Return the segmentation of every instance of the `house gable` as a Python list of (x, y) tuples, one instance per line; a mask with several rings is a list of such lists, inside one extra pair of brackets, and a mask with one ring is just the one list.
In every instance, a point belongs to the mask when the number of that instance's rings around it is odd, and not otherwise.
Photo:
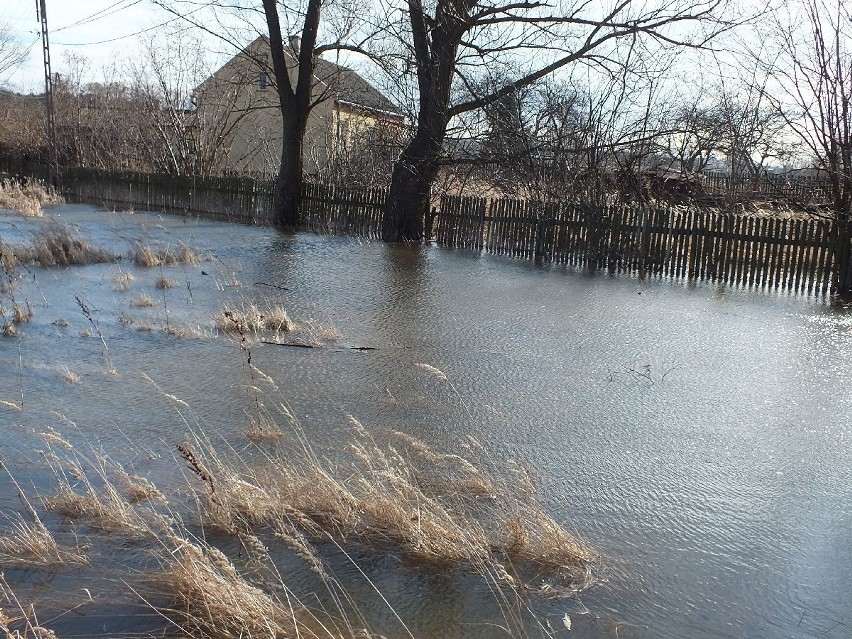
[[(226, 113), (230, 119), (228, 136), (223, 136), (220, 143), (229, 149), (222, 169), (226, 171), (271, 173), (276, 171), (280, 158), (282, 131), (279, 100), (272, 66), (269, 42), (267, 36), (260, 36), (197, 87), (195, 93), (200, 126)], [(329, 163), (335, 155), (348, 150), (353, 135), (380, 125), (400, 128), (405, 119), (398, 108), (355, 71), (318, 57), (316, 61), (312, 91), (313, 106), (308, 119), (304, 143), (305, 170), (309, 173), (316, 173)], [(292, 45), (284, 51), (291, 83), (295, 84), (297, 71), (297, 49)]]

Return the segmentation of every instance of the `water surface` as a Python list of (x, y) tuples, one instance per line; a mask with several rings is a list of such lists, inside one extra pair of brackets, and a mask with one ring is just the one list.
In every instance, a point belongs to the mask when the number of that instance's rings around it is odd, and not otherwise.
[[(281, 304), (302, 325), (337, 328), (343, 339), (316, 350), (255, 344), (252, 361), (274, 379), (313, 443), (331, 455), (348, 440), (347, 413), (374, 429), (403, 429), (443, 449), (456, 450), (470, 434), (482, 442), (499, 464), (515, 459), (531, 468), (549, 511), (595, 545), (605, 581), (573, 601), (538, 601), (535, 613), (557, 629), (565, 611), (575, 620), (572, 634), (585, 637), (846, 637), (852, 603), (852, 528), (850, 524), (852, 397), (852, 315), (813, 298), (711, 285), (609, 276), (431, 247), (413, 249), (348, 238), (281, 233), (268, 229), (141, 213), (104, 212), (85, 205), (65, 205), (46, 213), (56, 223), (72, 225), (98, 246), (126, 254), (137, 241), (158, 245), (183, 241), (214, 258), (196, 265), (141, 269), (129, 262), (68, 268), (27, 268), (15, 295), (32, 303), (34, 316), (16, 338), (0, 339), (0, 399), (23, 405), (23, 411), (0, 408), (4, 431), (0, 454), (27, 486), (50, 490), (31, 431), (55, 427), (74, 442), (98, 447), (149, 476), (178, 475), (172, 449), (190, 430), (163, 392), (185, 400), (211, 440), (243, 442), (247, 398), (245, 355), (236, 339), (214, 333), (214, 317), (226, 303)], [(365, 553), (360, 562), (417, 637), (497, 637), (491, 595), (462, 575), (426, 575)], [(115, 596), (111, 606), (55, 620), (59, 632), (102, 636), (104, 623), (115, 633), (158, 623), (132, 596)], [(338, 569), (378, 631), (400, 637), (398, 625), (346, 561)], [(70, 592), (88, 572), (45, 576), (21, 570), (5, 572), (20, 592), (46, 598), (44, 582)], [(46, 222), (0, 213), (0, 239), (23, 242)], [(0, 504), (8, 514), (21, 509), (13, 484), (1, 479)], [(129, 291), (112, 290), (113, 276), (121, 270), (134, 276)], [(161, 332), (162, 327), (192, 328), (200, 338), (183, 339)], [(293, 563), (293, 583), (308, 588), (312, 578)], [(155, 300), (150, 308), (131, 306), (143, 292)], [(165, 275), (176, 287), (159, 291), (153, 282)], [(417, 364), (432, 365), (447, 375), (445, 382)], [(117, 620), (118, 610), (140, 615)]]

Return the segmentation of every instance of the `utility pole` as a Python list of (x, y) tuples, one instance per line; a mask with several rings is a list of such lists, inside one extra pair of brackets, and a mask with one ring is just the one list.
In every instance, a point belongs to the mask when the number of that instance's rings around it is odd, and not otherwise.
[(56, 189), (59, 185), (59, 177), (54, 103), (53, 96), (53, 81), (51, 69), (49, 39), (46, 11), (46, 0), (36, 0), (37, 18), (40, 24), (40, 30), (42, 39), (45, 81), (46, 114), (48, 145), (48, 169), (47, 173), (48, 183)]

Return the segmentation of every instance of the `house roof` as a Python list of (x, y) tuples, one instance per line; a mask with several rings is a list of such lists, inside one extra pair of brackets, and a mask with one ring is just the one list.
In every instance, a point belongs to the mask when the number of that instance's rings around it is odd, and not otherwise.
[[(314, 77), (329, 89), (329, 97), (352, 106), (402, 117), (402, 111), (368, 81), (355, 71), (320, 57), (315, 60)], [(269, 49), (268, 35), (261, 35), (216, 72), (214, 76), (241, 56), (245, 56), (257, 60), (259, 56), (266, 56)], [(285, 54), (297, 64), (297, 60), (290, 47), (285, 45)], [(212, 75), (195, 90), (199, 89), (212, 80)]]
[(327, 85), (335, 95), (337, 100), (356, 106), (397, 115), (402, 115), (401, 111), (385, 96), (354, 70), (319, 57), (315, 62), (314, 74), (316, 78)]

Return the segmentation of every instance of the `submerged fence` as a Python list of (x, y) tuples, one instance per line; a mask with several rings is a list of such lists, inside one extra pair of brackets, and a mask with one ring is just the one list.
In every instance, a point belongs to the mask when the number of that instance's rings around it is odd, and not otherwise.
[(91, 169), (73, 168), (62, 171), (62, 191), (72, 196), (110, 206), (121, 206), (153, 211), (164, 211), (201, 214), (217, 218), (252, 223), (271, 224), (272, 181), (245, 177), (214, 177), (176, 176), (124, 171), (102, 171)]
[[(122, 206), (154, 211), (165, 211), (204, 215), (211, 217), (256, 224), (270, 224), (274, 222), (272, 211), (273, 180), (249, 177), (208, 177), (160, 175), (135, 172), (99, 171), (91, 169), (66, 169), (62, 176), (63, 192), (78, 198), (111, 206)], [(382, 210), (387, 194), (387, 189), (371, 189), (356, 191), (318, 184), (305, 184), (302, 191), (303, 227), (316, 232), (350, 234), (376, 238), (380, 237)]]
[(593, 207), (574, 204), (445, 197), (433, 222), (434, 239), (440, 244), (605, 270), (614, 273), (637, 273), (642, 275), (707, 280), (747, 286), (771, 287), (805, 293), (825, 293), (829, 291), (835, 269), (840, 268), (846, 282), (852, 280), (852, 268), (846, 247), (844, 264), (835, 265), (834, 244), (840, 240), (829, 220), (754, 217), (652, 207), (630, 206)]
[[(427, 236), (438, 244), (622, 273), (705, 280), (818, 294), (829, 293), (835, 274), (841, 282), (852, 283), (852, 251), (848, 238), (828, 220), (757, 217), (651, 206), (591, 206), (569, 203), (454, 197), (445, 197), (425, 222)], [(272, 181), (263, 179), (227, 177), (215, 178), (180, 177), (67, 169), (62, 178), (66, 193), (100, 203), (202, 215), (251, 223), (272, 223)], [(319, 232), (380, 238), (383, 206), (387, 196), (387, 189), (349, 190), (333, 186), (306, 184), (303, 191), (303, 228)]]

